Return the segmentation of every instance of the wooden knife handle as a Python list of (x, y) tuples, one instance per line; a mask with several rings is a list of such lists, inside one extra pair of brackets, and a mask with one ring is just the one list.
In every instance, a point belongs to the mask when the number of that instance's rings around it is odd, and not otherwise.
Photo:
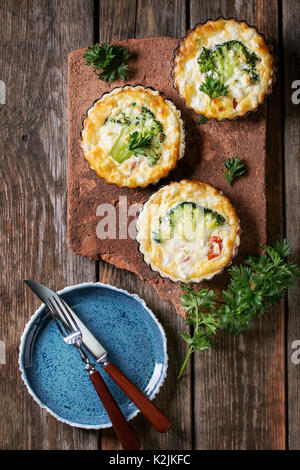
[(89, 376), (100, 399), (111, 421), (117, 435), (122, 445), (125, 450), (134, 450), (139, 449), (140, 445), (116, 402), (99, 373), (99, 372), (94, 370), (89, 372)]
[(104, 366), (105, 371), (108, 373), (123, 391), (133, 402), (142, 413), (159, 432), (164, 432), (168, 430), (171, 424), (170, 420), (136, 387), (114, 364), (110, 362)]

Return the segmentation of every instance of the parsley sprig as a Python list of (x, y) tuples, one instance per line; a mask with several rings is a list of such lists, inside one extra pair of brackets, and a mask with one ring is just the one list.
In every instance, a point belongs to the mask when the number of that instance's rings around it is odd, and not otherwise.
[(244, 163), (240, 160), (238, 156), (236, 157), (230, 158), (225, 161), (225, 166), (226, 170), (224, 174), (224, 176), (228, 184), (231, 185), (234, 180), (238, 177), (242, 175), (246, 172), (246, 168)]
[(181, 297), (181, 304), (187, 315), (186, 324), (192, 327), (192, 334), (180, 333), (189, 346), (187, 355), (178, 375), (180, 379), (192, 353), (199, 349), (201, 353), (213, 345), (212, 338), (218, 331), (225, 330), (230, 333), (236, 335), (251, 327), (254, 319), (261, 316), (273, 305), (278, 304), (288, 288), (294, 286), (296, 278), (300, 276), (300, 272), (296, 265), (285, 261), (291, 250), (288, 241), (284, 240), (280, 242), (276, 242), (275, 247), (263, 246), (264, 254), (256, 256), (250, 256), (243, 265), (231, 267), (229, 271), (231, 279), (227, 289), (222, 292), (221, 298), (217, 298), (215, 293), (206, 289), (201, 289), (197, 292), (189, 285), (183, 285), (183, 293)]
[(200, 90), (209, 96), (211, 101), (218, 97), (222, 96), (226, 96), (228, 93), (228, 86), (223, 83), (222, 82), (222, 81), (217, 78), (216, 78), (211, 75), (207, 75), (205, 80), (199, 88)]
[(138, 154), (146, 155), (146, 149), (149, 149), (151, 146), (151, 142), (152, 138), (149, 132), (140, 132), (136, 131), (129, 135), (128, 148), (128, 150), (134, 153), (134, 155), (140, 155)]
[(195, 293), (193, 289), (190, 285), (182, 285), (182, 289), (186, 292), (181, 297), (181, 303), (187, 315), (185, 323), (193, 327), (193, 334), (179, 333), (189, 346), (189, 349), (186, 357), (178, 375), (178, 378), (180, 378), (191, 355), (193, 353), (197, 350), (203, 352), (213, 345), (211, 338), (212, 335), (216, 334), (219, 325), (219, 321), (215, 313), (215, 293), (206, 289), (202, 289)]
[(127, 150), (128, 154), (133, 153), (135, 156), (142, 155), (146, 156), (149, 160), (151, 166), (157, 163), (160, 156), (160, 154), (155, 151), (155, 147), (152, 146), (152, 141), (153, 135), (148, 131), (144, 131), (140, 132), (136, 131), (129, 135)]
[(100, 44), (98, 43), (88, 47), (83, 56), (87, 65), (92, 66), (94, 71), (100, 79), (106, 82), (111, 82), (117, 79), (126, 80), (128, 68), (127, 62), (131, 55), (127, 49), (119, 45), (110, 45), (106, 43)]
[(208, 120), (204, 115), (200, 115), (198, 122), (199, 125), (204, 124), (205, 124), (209, 121)]

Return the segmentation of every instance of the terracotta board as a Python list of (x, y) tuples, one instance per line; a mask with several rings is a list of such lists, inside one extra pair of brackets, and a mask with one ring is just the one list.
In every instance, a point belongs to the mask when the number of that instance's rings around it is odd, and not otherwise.
[[(108, 84), (98, 79), (92, 68), (85, 65), (83, 58), (84, 49), (73, 51), (68, 55), (69, 73), (69, 140), (68, 144), (69, 160), (68, 195), (68, 237), (69, 247), (76, 253), (94, 260), (102, 259), (120, 268), (130, 270), (155, 287), (161, 297), (173, 303), (178, 312), (182, 314), (179, 302), (180, 284), (161, 278), (159, 274), (152, 271), (144, 262), (136, 241), (130, 237), (119, 239), (119, 211), (126, 198), (127, 208), (134, 204), (142, 204), (163, 185), (186, 178), (199, 180), (211, 183), (228, 195), (236, 208), (241, 221), (242, 233), (239, 254), (235, 261), (239, 261), (249, 253), (255, 253), (266, 240), (265, 160), (266, 124), (264, 106), (244, 119), (221, 122), (210, 121), (206, 124), (198, 125), (199, 116), (185, 107), (173, 86), (171, 75), (171, 62), (173, 51), (178, 44), (178, 39), (166, 37), (134, 39), (117, 42), (129, 48), (133, 55), (129, 63), (130, 77), (127, 83), (134, 85), (139, 84), (152, 87), (165, 93), (182, 112), (187, 134), (185, 156), (167, 178), (145, 189), (129, 189), (107, 184), (104, 180), (97, 177), (84, 158), (80, 145), (82, 125), (88, 109), (105, 93), (117, 86), (123, 86), (125, 82), (115, 82)], [(113, 204), (116, 209), (117, 228), (116, 239), (97, 239), (96, 228), (102, 217), (96, 215), (97, 207), (102, 204)], [(238, 156), (245, 161), (248, 169), (247, 175), (237, 180), (232, 187), (228, 185), (223, 176), (225, 159)], [(225, 273), (204, 284), (219, 290), (225, 285), (227, 277)], [(134, 216), (127, 219), (127, 225), (132, 224)]]

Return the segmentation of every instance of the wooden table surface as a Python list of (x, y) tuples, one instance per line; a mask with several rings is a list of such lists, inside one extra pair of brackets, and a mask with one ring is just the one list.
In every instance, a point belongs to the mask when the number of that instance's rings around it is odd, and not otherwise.
[(0, 338), (6, 345), (6, 364), (0, 364), (0, 449), (120, 449), (111, 429), (101, 432), (76, 429), (59, 422), (40, 408), (28, 394), (22, 382), (18, 368), (18, 351), (21, 331), (40, 302), (22, 284), (25, 277), (40, 280), (57, 289), (77, 282), (101, 280), (140, 294), (156, 314), (166, 330), (170, 360), (167, 379), (156, 401), (169, 415), (173, 423), (170, 431), (160, 436), (140, 415), (131, 422), (145, 449), (300, 449), (300, 366), (291, 361), (293, 343), (300, 339), (299, 288), (291, 290), (285, 302), (256, 323), (254, 329), (235, 338), (223, 335), (215, 348), (202, 355), (195, 354), (182, 381), (177, 384), (176, 375), (187, 350), (177, 331), (184, 329), (184, 322), (169, 304), (162, 302), (152, 288), (140, 282), (134, 274), (119, 270), (103, 262), (96, 263), (72, 254), (66, 245), (67, 119), (67, 54), (71, 50), (87, 46), (95, 42), (163, 35), (180, 37), (198, 22), (221, 15), (245, 20), (257, 26), (274, 46), (278, 61), (279, 72), (275, 92), (268, 101), (267, 182), (268, 238), (271, 242), (286, 235), (293, 248), (292, 260), (300, 265), (299, 235), (300, 221), (299, 105), (292, 103), (292, 83), (298, 79), (300, 2), (291, 0), (47, 0), (2, 0), (0, 20), (0, 78), (6, 87), (6, 104), (0, 104), (0, 199), (1, 203), (0, 220), (1, 285)]

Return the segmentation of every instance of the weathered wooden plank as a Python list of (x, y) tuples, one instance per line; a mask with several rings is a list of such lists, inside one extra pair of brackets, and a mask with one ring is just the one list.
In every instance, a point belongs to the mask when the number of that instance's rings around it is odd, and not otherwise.
[[(285, 390), (284, 349), (284, 311), (277, 308), (256, 324), (253, 330), (235, 338), (224, 336), (219, 339), (216, 349), (195, 357), (195, 444), (197, 449), (283, 449), (285, 445)], [(243, 19), (256, 26), (267, 35), (269, 41), (278, 49), (278, 14), (277, 1), (262, 1), (234, 2), (222, 0), (211, 2), (190, 0), (190, 25), (221, 16)], [(282, 233), (282, 199), (280, 109), (279, 86), (268, 101), (267, 114), (267, 193), (268, 237), (270, 242), (280, 237)]]
[(1, 202), (0, 225), (0, 242), (2, 258), (1, 295), (0, 338), (5, 341), (7, 348), (6, 365), (0, 365), (1, 424), (0, 449), (97, 449), (98, 433), (79, 430), (60, 423), (39, 408), (27, 392), (22, 382), (18, 368), (18, 350), (21, 332), (40, 302), (24, 287), (23, 278), (34, 278), (58, 289), (66, 285), (94, 279), (94, 263), (71, 254), (66, 245), (67, 109), (67, 53), (71, 50), (93, 42), (93, 0), (20, 1), (8, 0), (1, 5), (0, 27), (1, 31), (0, 48), (1, 79), (6, 85), (6, 105), (0, 105), (1, 140), (0, 145), (0, 196)]
[(99, 41), (104, 42), (108, 42), (116, 40), (130, 39), (135, 37), (135, 25), (137, 1), (135, 0), (99, 0)]
[(167, 0), (163, 1), (159, 0), (137, 0), (136, 37), (167, 36), (180, 37), (185, 33), (186, 21), (185, 2), (181, 0)]
[[(167, 379), (155, 402), (168, 414), (173, 423), (172, 428), (166, 433), (161, 435), (155, 431), (141, 415), (132, 421), (132, 426), (140, 440), (143, 449), (191, 449), (192, 444), (191, 425), (191, 412), (192, 408), (191, 397), (190, 375), (189, 370), (187, 375), (180, 384), (176, 385), (176, 375), (184, 358), (185, 346), (180, 342), (177, 331), (183, 328), (183, 322), (169, 304), (161, 301), (153, 288), (142, 283), (134, 274), (123, 271), (101, 262), (100, 267), (100, 277), (102, 282), (107, 282), (140, 295), (157, 316), (164, 327), (167, 335), (168, 343), (169, 365)], [(136, 37), (169, 35), (178, 36), (184, 34), (185, 24), (185, 2), (176, 0), (172, 6), (166, 2), (142, 0), (137, 2), (137, 17), (132, 19), (128, 27), (128, 36), (132, 28), (132, 23), (136, 22)], [(119, 444), (116, 440), (113, 431), (105, 430), (102, 434), (102, 449), (120, 449)], [(114, 34), (109, 37), (110, 25), (103, 25), (100, 21), (100, 40), (124, 39), (127, 32), (123, 29), (119, 38)], [(111, 2), (101, 1), (102, 11), (111, 8)], [(102, 17), (109, 18), (109, 13), (103, 13)]]
[[(285, 183), (286, 227), (287, 237), (292, 247), (292, 253), (291, 260), (300, 267), (299, 235), (300, 231), (300, 189), (299, 185), (300, 177), (300, 117), (299, 88), (299, 65), (300, 55), (299, 51), (300, 33), (299, 27), (300, 9), (300, 3), (287, 0), (283, 4), (283, 34), (285, 77), (285, 132), (284, 137), (285, 173)], [(288, 298), (287, 347), (288, 395), (288, 442), (289, 448), (295, 450), (300, 448), (300, 396), (299, 392), (300, 374), (299, 353), (300, 343), (300, 327), (299, 318), (300, 296), (300, 282), (298, 287), (289, 291)], [(292, 361), (293, 352), (295, 356)]]

